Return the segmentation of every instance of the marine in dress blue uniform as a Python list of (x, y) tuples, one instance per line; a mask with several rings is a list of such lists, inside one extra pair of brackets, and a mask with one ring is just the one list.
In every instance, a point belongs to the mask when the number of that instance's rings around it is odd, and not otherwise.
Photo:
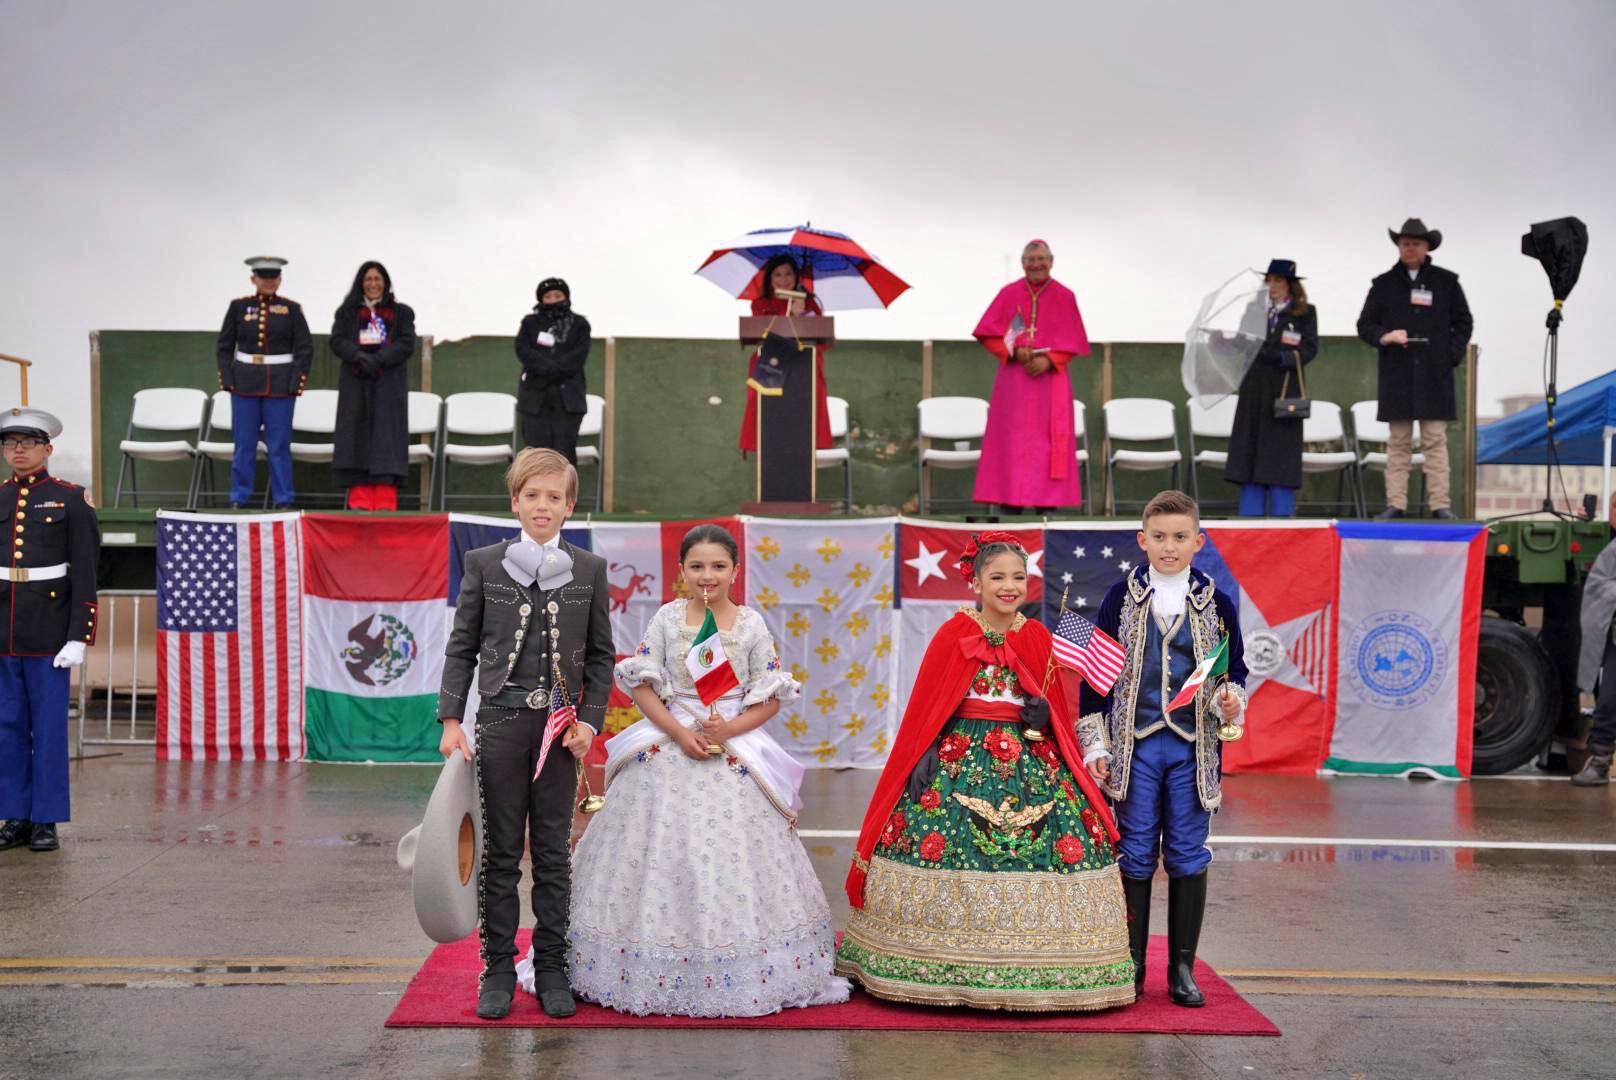
[(1127, 660), (1109, 695), (1102, 696), (1084, 683), (1078, 733), (1086, 762), (1109, 755), (1111, 772), (1101, 785), (1114, 802), (1121, 839), (1116, 849), (1130, 914), (1130, 944), (1136, 964), (1136, 982), (1142, 990), (1152, 878), (1160, 861), (1169, 876), (1169, 990), (1175, 1003), (1194, 1006), (1204, 1003), (1191, 975), (1205, 903), (1211, 815), (1221, 803), (1221, 747), (1214, 731), (1222, 718), (1210, 679), (1191, 703), (1169, 713), (1164, 706), (1226, 635), (1229, 639), (1228, 689), (1244, 712), (1246, 666), (1237, 615), (1230, 599), (1217, 591), (1209, 577), (1193, 567), (1165, 576), (1143, 563), (1110, 589), (1096, 617), (1096, 626), (1121, 644)]
[(313, 356), (312, 338), (301, 305), (278, 294), (282, 268), (288, 260), (258, 255), (245, 261), (251, 269), (255, 293), (230, 302), (216, 345), (219, 387), (232, 393), (232, 428), (234, 451), (231, 474), (231, 507), (246, 506), (252, 495), (261, 430), (269, 466), (271, 498), (277, 509), (289, 509), (295, 501), (290, 450), (294, 404), (306, 386)]
[(10, 555), (0, 566), (0, 820), (0, 850), (28, 845), (33, 852), (58, 849), (57, 823), (69, 820), (68, 719), (72, 668), (80, 665), (96, 631), (96, 567), (100, 538), (97, 518), (83, 488), (50, 475), (45, 466), (62, 425), (56, 417), (37, 409), (13, 408), (0, 415), (0, 449), (13, 473), (0, 487), (0, 511), (11, 525)]

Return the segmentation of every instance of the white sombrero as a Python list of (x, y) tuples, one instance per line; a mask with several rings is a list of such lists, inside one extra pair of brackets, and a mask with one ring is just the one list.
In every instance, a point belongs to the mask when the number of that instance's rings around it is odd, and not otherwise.
[(399, 839), (397, 861), (402, 868), (412, 871), (414, 904), (419, 923), (429, 938), (442, 943), (458, 941), (477, 929), (479, 876), (484, 839), (475, 767), (457, 752), (445, 762), (429, 801), (422, 823)]

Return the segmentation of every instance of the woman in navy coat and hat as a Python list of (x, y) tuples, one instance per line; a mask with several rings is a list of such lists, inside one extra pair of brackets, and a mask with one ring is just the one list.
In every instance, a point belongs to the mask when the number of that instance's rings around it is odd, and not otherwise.
[(1275, 401), (1283, 396), (1302, 397), (1300, 369), (1314, 359), (1318, 349), (1317, 314), (1310, 304), (1293, 260), (1272, 259), (1264, 278), (1268, 291), (1267, 336), (1240, 386), (1225, 472), (1227, 481), (1240, 485), (1239, 515), (1285, 517), (1294, 515), (1296, 492), (1302, 481), (1303, 426), (1301, 419), (1276, 419)]

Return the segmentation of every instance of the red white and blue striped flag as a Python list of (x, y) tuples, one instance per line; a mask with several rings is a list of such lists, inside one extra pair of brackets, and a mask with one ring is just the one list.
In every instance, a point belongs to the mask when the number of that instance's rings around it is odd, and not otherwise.
[(248, 516), (159, 513), (157, 557), (157, 759), (299, 760), (304, 752), (300, 602), (301, 598), (300, 549), (296, 513)]
[(577, 720), (576, 709), (568, 700), (563, 688), (557, 684), (551, 691), (549, 713), (542, 738), (533, 779), (537, 780), (543, 768), (555, 739)]
[(1081, 674), (1096, 691), (1102, 694), (1108, 693), (1124, 666), (1125, 654), (1117, 642), (1077, 612), (1068, 610), (1062, 614), (1053, 632), (1052, 648), (1056, 660)]

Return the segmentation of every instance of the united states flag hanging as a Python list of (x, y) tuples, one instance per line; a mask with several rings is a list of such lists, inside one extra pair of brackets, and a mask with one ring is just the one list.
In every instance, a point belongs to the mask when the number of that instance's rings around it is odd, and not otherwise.
[(158, 513), (157, 710), (156, 746), (158, 759), (297, 760), (304, 756), (300, 610), (301, 598), (297, 514), (240, 516)]

